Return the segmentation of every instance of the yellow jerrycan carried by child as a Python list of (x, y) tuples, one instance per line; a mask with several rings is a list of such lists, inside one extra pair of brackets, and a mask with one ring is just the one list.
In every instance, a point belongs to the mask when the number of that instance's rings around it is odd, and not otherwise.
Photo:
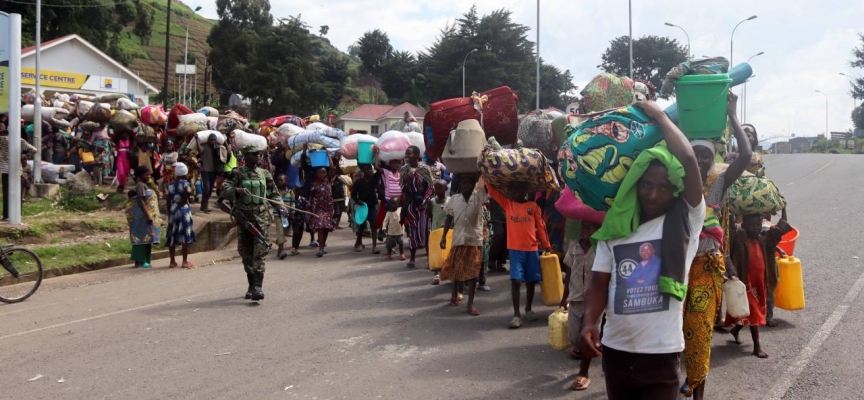
[(540, 256), (540, 263), (542, 279), (541, 286), (541, 292), (543, 304), (547, 306), (556, 306), (560, 305), (564, 293), (563, 280), (559, 260), (556, 254), (547, 253)]
[(562, 308), (558, 308), (549, 316), (548, 321), (549, 330), (548, 333), (548, 340), (550, 347), (556, 350), (564, 350), (570, 347), (570, 343), (568, 333), (568, 312)]
[(437, 271), (442, 269), (445, 261), (449, 254), (452, 247), (452, 238), (453, 230), (448, 231), (448, 234), (446, 240), (446, 249), (440, 249), (440, 243), (443, 232), (443, 227), (430, 232), (429, 241), (429, 251), (428, 253), (429, 269), (433, 271)]
[(805, 302), (803, 278), (803, 270), (801, 260), (792, 256), (781, 255), (777, 260), (779, 272), (779, 279), (778, 284), (775, 290), (775, 306), (788, 311), (795, 311), (805, 309)]

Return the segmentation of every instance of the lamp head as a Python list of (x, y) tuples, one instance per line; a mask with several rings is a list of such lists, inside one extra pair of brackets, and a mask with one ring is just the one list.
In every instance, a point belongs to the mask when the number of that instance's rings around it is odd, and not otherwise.
[(665, 24), (666, 26), (675, 27), (675, 25), (667, 22)]
[(197, 12), (201, 10), (202, 8), (201, 6), (197, 6), (194, 10), (194, 12)]
[(755, 19), (759, 16), (756, 15), (754, 15), (752, 16), (747, 19), (748, 21), (751, 20)]

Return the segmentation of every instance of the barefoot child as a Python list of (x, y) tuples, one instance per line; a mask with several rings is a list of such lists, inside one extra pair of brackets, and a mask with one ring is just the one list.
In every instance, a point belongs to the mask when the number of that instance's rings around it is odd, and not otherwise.
[(571, 241), (563, 261), (565, 268), (565, 289), (560, 306), (568, 309), (568, 336), (572, 346), (571, 357), (580, 359), (579, 371), (570, 388), (579, 391), (587, 389), (591, 382), (588, 376), (588, 372), (591, 362), (591, 357), (582, 355), (580, 351), (580, 339), (586, 308), (586, 294), (591, 282), (591, 271), (595, 257), (595, 252), (590, 239), (599, 226), (586, 221), (582, 221), (579, 234), (579, 238)]
[(744, 325), (749, 326), (754, 344), (753, 354), (760, 358), (768, 358), (767, 354), (762, 351), (759, 334), (759, 327), (766, 324), (768, 290), (775, 289), (779, 278), (779, 273), (774, 252), (784, 233), (788, 232), (791, 228), (786, 221), (781, 219), (776, 226), (762, 234), (762, 218), (758, 213), (744, 216), (742, 223), (730, 236), (730, 246), (731, 256), (739, 277), (745, 284), (747, 288), (747, 295), (750, 311), (749, 316), (737, 320), (727, 315), (726, 320), (726, 325), (736, 324), (731, 331), (735, 344), (740, 344), (739, 334)]
[(189, 269), (195, 267), (188, 259), (188, 245), (195, 242), (195, 233), (189, 199), (192, 194), (191, 184), (186, 178), (189, 169), (184, 163), (178, 162), (172, 165), (174, 179), (166, 185), (167, 207), (169, 211), (168, 224), (166, 235), (166, 243), (169, 248), (170, 262), (169, 268), (176, 268), (175, 252), (177, 244), (182, 246), (182, 268)]
[(387, 236), (386, 243), (386, 260), (392, 260), (392, 253), (397, 244), (398, 244), (400, 256), (400, 260), (405, 260), (402, 237), (403, 235), (403, 229), (401, 224), (398, 197), (393, 197), (387, 202), (388, 210), (385, 216), (383, 226), (384, 231)]
[(535, 202), (527, 200), (528, 190), (528, 182), (512, 182), (510, 187), (511, 197), (506, 197), (487, 182), (486, 186), (489, 196), (501, 205), (505, 212), (507, 223), (507, 247), (509, 251), (510, 263), (511, 294), (514, 316), (509, 324), (509, 329), (516, 329), (522, 326), (523, 320), (520, 311), (520, 295), (522, 282), (526, 283), (527, 294), (525, 309), (525, 319), (530, 322), (538, 320), (532, 310), (532, 306), (536, 284), (541, 282), (540, 262), (538, 251), (538, 244), (547, 251), (551, 250), (546, 229), (539, 206)]
[[(444, 228), (444, 222), (447, 215), (445, 209), (451, 199), (447, 194), (447, 182), (442, 179), (438, 179), (433, 186), (433, 196), (429, 209), (431, 224), (430, 231)], [(439, 285), (441, 280), (440, 271), (434, 271), (433, 285)]]
[(446, 249), (446, 237), (452, 226), (454, 232), (452, 238), (452, 248), (443, 266), (441, 277), (454, 282), (450, 306), (458, 306), (460, 300), (458, 296), (459, 287), (458, 283), (468, 283), (468, 298), (467, 311), (470, 315), (477, 316), (481, 314), (473, 305), (477, 282), (482, 266), (484, 234), (483, 208), (488, 196), (481, 183), (477, 185), (475, 175), (463, 174), (459, 182), (459, 193), (450, 198), (445, 210), (447, 215), (444, 224), (444, 229), (440, 244), (441, 249)]

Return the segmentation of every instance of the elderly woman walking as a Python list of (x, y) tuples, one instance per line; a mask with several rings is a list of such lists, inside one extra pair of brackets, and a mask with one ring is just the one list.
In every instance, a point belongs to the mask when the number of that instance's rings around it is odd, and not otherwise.
[(130, 238), (132, 245), (131, 258), (135, 263), (136, 268), (150, 268), (152, 245), (159, 243), (161, 230), (161, 216), (159, 210), (157, 193), (147, 185), (151, 175), (151, 171), (144, 166), (140, 166), (135, 170), (136, 188), (129, 192), (129, 200), (126, 206), (127, 220), (130, 227)]

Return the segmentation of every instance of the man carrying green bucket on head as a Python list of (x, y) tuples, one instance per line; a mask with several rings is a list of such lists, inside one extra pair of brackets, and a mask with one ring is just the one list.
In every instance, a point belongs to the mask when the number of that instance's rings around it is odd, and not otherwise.
[(271, 210), (272, 206), (285, 207), (270, 171), (258, 167), (260, 153), (264, 150), (250, 144), (242, 149), (246, 165), (234, 169), (225, 180), (222, 187), (223, 198), (232, 202), (231, 215), (241, 226), (238, 232), (238, 252), (242, 259), (249, 286), (244, 298), (256, 301), (265, 299), (262, 288), (265, 266), (265, 258), (269, 251), (268, 235), (269, 227), (273, 220)]

